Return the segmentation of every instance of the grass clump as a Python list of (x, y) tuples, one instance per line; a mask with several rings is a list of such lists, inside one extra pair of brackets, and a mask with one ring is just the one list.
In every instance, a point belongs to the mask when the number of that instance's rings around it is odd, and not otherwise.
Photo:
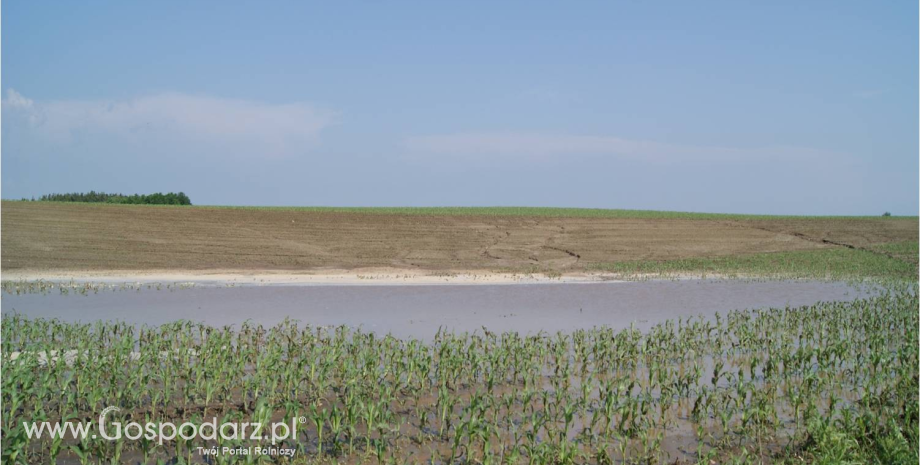
[(909, 421), (901, 422), (890, 420), (881, 424), (873, 423), (871, 414), (864, 418), (831, 421), (821, 418), (812, 419), (807, 428), (807, 440), (799, 451), (789, 452), (781, 462), (788, 464), (876, 464), (880, 465), (897, 464), (912, 464), (918, 462), (917, 447), (917, 407), (908, 405), (906, 414), (913, 416)]

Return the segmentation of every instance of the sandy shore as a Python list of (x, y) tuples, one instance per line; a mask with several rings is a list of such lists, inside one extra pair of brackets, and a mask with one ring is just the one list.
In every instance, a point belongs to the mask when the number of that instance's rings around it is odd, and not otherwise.
[(350, 270), (321, 270), (300, 272), (272, 270), (150, 270), (135, 271), (125, 270), (101, 271), (71, 270), (27, 271), (18, 270), (1, 272), (0, 277), (3, 281), (36, 281), (40, 280), (60, 282), (74, 281), (79, 282), (114, 283), (132, 282), (149, 283), (181, 283), (259, 285), (399, 285), (418, 284), (422, 285), (445, 284), (461, 285), (488, 284), (565, 283), (596, 282), (616, 280), (614, 276), (600, 273), (575, 273), (550, 276), (539, 273), (505, 273), (475, 270), (440, 272), (389, 268), (366, 268)]

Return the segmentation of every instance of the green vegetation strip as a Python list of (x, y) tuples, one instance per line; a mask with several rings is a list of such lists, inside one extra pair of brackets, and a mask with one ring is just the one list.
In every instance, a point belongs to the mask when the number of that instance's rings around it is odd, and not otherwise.
[(889, 255), (900, 260), (911, 262), (915, 264), (918, 262), (918, 255), (920, 255), (920, 242), (914, 241), (907, 241), (901, 242), (872, 246), (871, 249), (878, 252)]
[[(841, 248), (817, 250), (784, 252), (705, 258), (693, 258), (665, 261), (640, 261), (613, 263), (598, 263), (586, 265), (588, 270), (621, 274), (624, 278), (639, 277), (665, 278), (686, 275), (740, 277), (836, 280), (857, 280), (875, 278), (912, 280), (917, 278), (917, 264), (865, 250)], [(917, 242), (907, 245), (898, 245), (896, 250), (917, 250)]]
[(917, 463), (918, 455), (918, 285), (891, 286), (878, 296), (851, 302), (823, 303), (803, 308), (738, 311), (710, 320), (694, 319), (666, 322), (646, 332), (601, 328), (549, 335), (439, 333), (432, 342), (404, 340), (341, 328), (300, 327), (289, 321), (273, 327), (216, 328), (185, 322), (144, 329), (121, 323), (73, 324), (6, 314), (2, 324), (2, 463), (50, 463), (60, 459), (92, 463), (199, 463), (198, 448), (267, 445), (251, 438), (198, 438), (158, 441), (93, 438), (55, 440), (28, 438), (23, 421), (92, 421), (109, 405), (122, 409), (108, 414), (109, 423), (154, 422), (258, 422), (304, 420), (296, 437), (282, 440), (278, 446), (297, 450), (294, 458), (218, 455), (208, 463), (529, 463), (533, 464), (698, 462), (703, 463)]

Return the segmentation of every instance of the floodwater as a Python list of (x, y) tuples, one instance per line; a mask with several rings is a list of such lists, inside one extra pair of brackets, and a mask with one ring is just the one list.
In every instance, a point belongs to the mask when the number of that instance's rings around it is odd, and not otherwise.
[(118, 320), (136, 324), (156, 325), (182, 319), (200, 321), (213, 326), (238, 325), (247, 320), (269, 326), (288, 318), (315, 326), (345, 326), (400, 337), (431, 339), (440, 327), (459, 332), (487, 329), (494, 332), (515, 331), (525, 333), (568, 331), (605, 325), (617, 329), (634, 327), (644, 330), (667, 320), (695, 316), (711, 317), (729, 310), (810, 305), (820, 301), (842, 301), (870, 295), (873, 291), (839, 283), (804, 281), (775, 281), (759, 282), (737, 281), (681, 280), (669, 281), (489, 285), (381, 285), (200, 287), (174, 290), (108, 291), (87, 294), (4, 294), (0, 300), (3, 312), (15, 311), (27, 317), (56, 318), (66, 321)]

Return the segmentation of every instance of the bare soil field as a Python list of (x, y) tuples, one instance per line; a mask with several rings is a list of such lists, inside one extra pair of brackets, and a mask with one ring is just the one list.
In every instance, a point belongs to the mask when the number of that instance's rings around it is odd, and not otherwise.
[(668, 260), (847, 247), (877, 251), (881, 245), (918, 240), (918, 219), (844, 219), (826, 218), (776, 219), (592, 218), (527, 216), (386, 214), (260, 209), (235, 209), (200, 207), (152, 208), (148, 207), (4, 201), (2, 205), (2, 271), (87, 270), (313, 270), (376, 267), (436, 271), (463, 270), (510, 270), (528, 268), (576, 273), (591, 264), (644, 260)]

